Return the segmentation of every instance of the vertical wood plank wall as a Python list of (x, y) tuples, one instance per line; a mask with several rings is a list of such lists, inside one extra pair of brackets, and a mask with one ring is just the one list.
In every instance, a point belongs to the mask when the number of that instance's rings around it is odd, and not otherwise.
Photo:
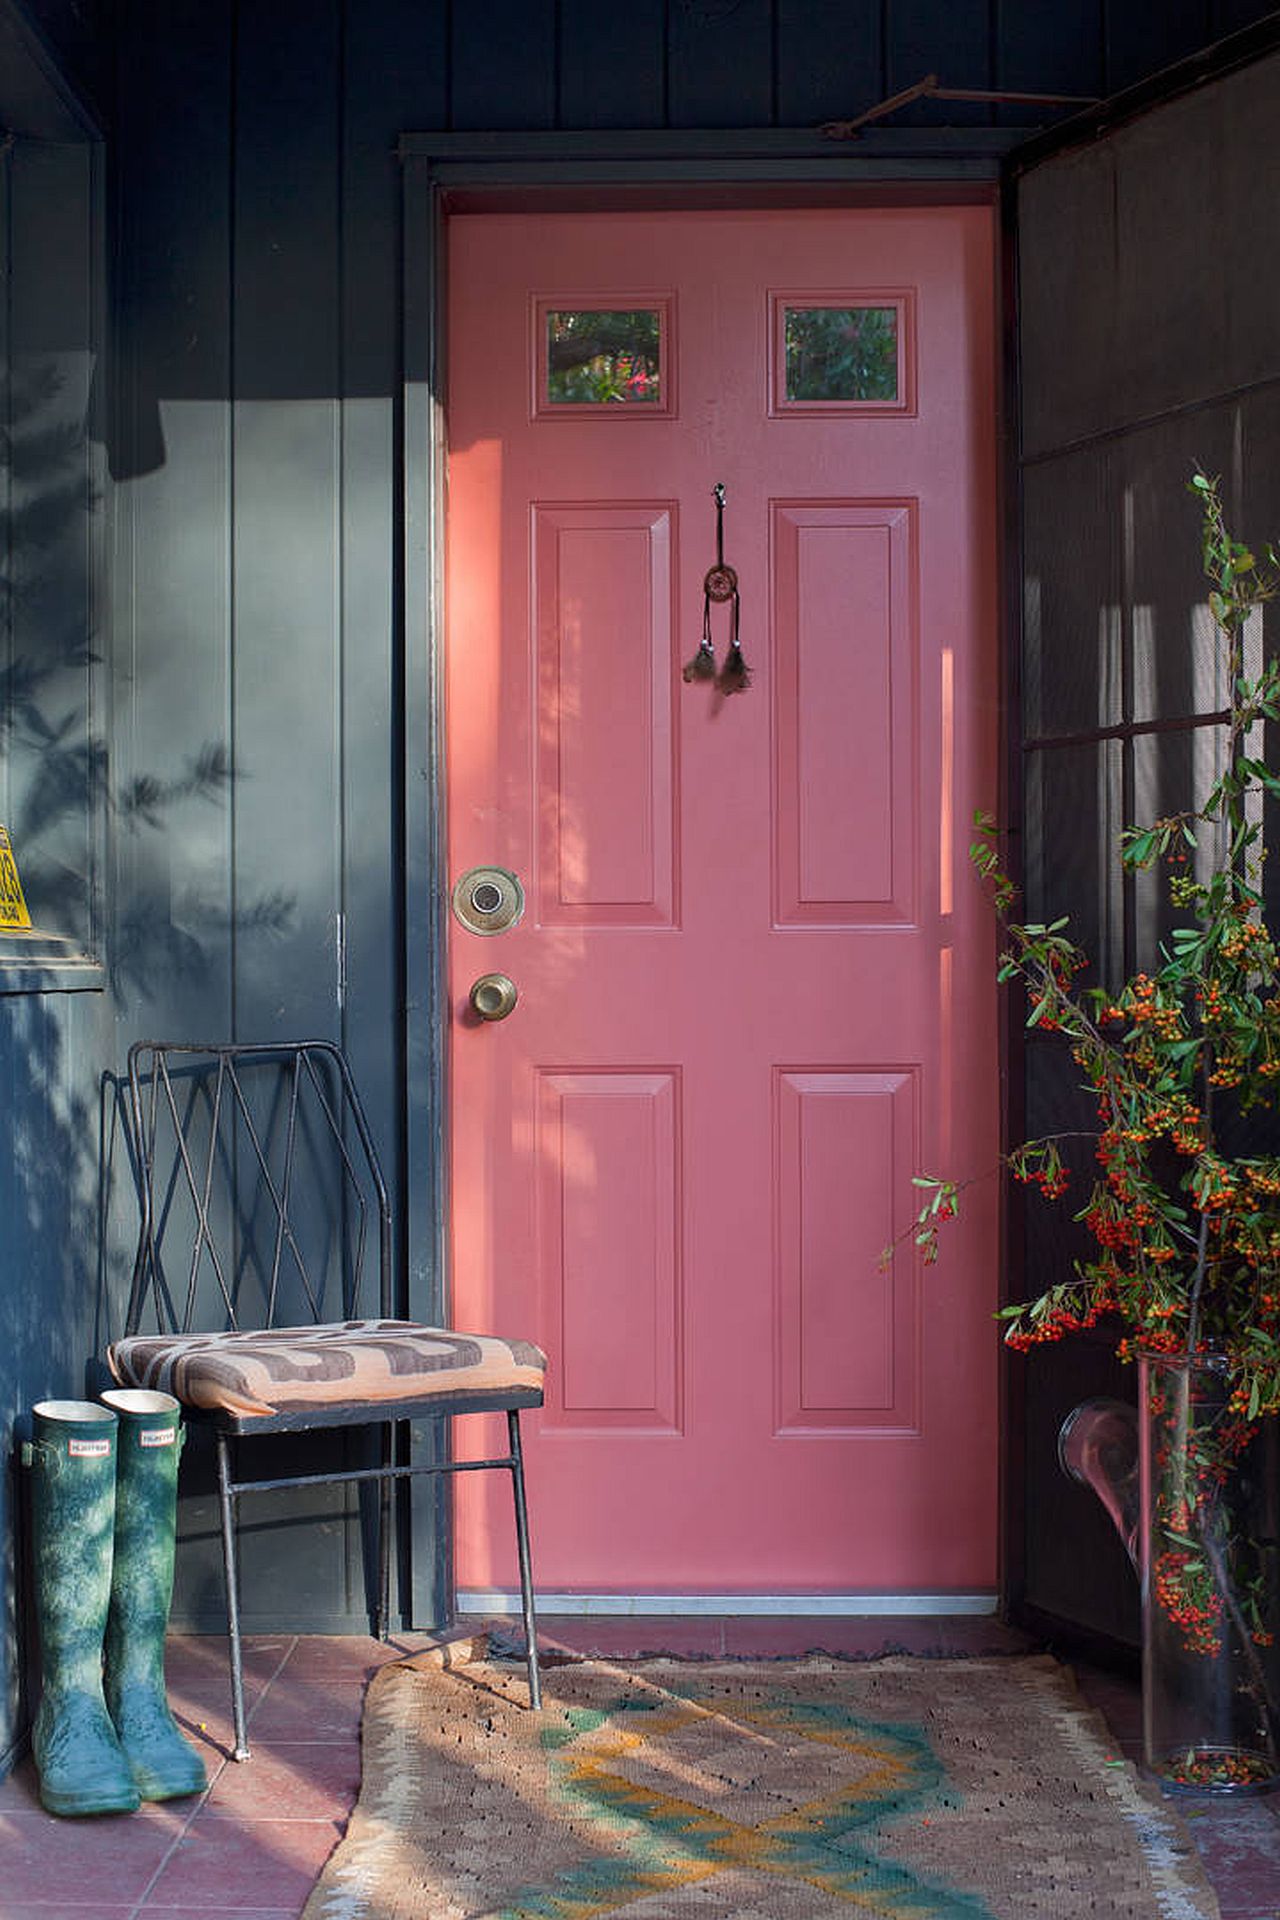
[[(102, 1075), (120, 1071), (130, 1040), (147, 1034), (338, 1035), (350, 1046), (397, 1194), (427, 1177), (404, 1161), (404, 1007), (423, 985), (403, 978), (400, 532), (400, 179), (394, 143), (405, 130), (803, 126), (859, 111), (933, 70), (947, 83), (1104, 95), (1263, 14), (1246, 0), (1062, 0), (1052, 8), (999, 0), (969, 10), (934, 0), (633, 0), (622, 17), (578, 0), (116, 0), (114, 7), (25, 0), (53, 54), (107, 115), (113, 232), (108, 264), (114, 369), (106, 437), (113, 620), (101, 640), (110, 673), (110, 845), (105, 904), (108, 984), (98, 996), (23, 998), (0, 1004), (0, 1083), (10, 1124), (0, 1155), (0, 1398), (10, 1415), (41, 1394), (71, 1394), (120, 1311), (133, 1209), (127, 1173), (100, 1183)], [(329, 1509), (264, 1547), (245, 1593), (249, 1624), (286, 1620), (299, 1631), (364, 1621), (351, 1551), (334, 1552)], [(205, 1495), (188, 1500), (179, 1618), (212, 1625), (218, 1606)], [(0, 1766), (18, 1723), (12, 1556), (0, 1572)], [(415, 1592), (425, 1615), (438, 1594), (429, 1540), (421, 1541)], [(37, 1207), (14, 1199), (16, 1167), (43, 1166)], [(1017, 121), (1015, 109), (955, 108), (955, 123), (993, 113)], [(432, 1310), (430, 1275), (417, 1275), (413, 1308)]]
[[(100, 598), (101, 477), (91, 435), (97, 289), (92, 265), (100, 228), (99, 153), (80, 140), (55, 103), (39, 137), (16, 136), (0, 160), (0, 819), (14, 834), (28, 903), (43, 929), (93, 947), (101, 934), (101, 791), (110, 721), (104, 709), (106, 621)], [(102, 1115), (110, 1099), (101, 1077), (116, 1057), (111, 1000), (106, 991), (17, 993), (12, 969), (0, 969), (0, 1430), (4, 1438), (4, 1470), (0, 1474), (0, 1770), (17, 1724), (22, 1644), (19, 1544), (25, 1511), (15, 1423), (37, 1397), (81, 1391), (85, 1354), (94, 1346), (106, 1255), (99, 1214)]]

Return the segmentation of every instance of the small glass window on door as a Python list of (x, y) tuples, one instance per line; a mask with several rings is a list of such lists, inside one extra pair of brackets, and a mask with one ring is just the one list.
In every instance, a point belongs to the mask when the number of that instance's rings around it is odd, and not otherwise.
[(541, 299), (535, 303), (535, 414), (541, 417), (625, 412), (635, 417), (669, 416), (672, 411), (671, 303), (668, 297)]
[(870, 293), (782, 293), (773, 295), (772, 411), (914, 413), (913, 312), (909, 293)]

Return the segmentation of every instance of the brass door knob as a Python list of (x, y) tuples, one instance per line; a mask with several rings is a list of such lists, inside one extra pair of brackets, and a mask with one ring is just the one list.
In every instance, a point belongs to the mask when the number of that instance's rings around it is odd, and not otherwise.
[(509, 977), (500, 973), (489, 973), (476, 978), (471, 987), (469, 997), (471, 1007), (478, 1018), (484, 1021), (497, 1021), (505, 1018), (513, 1011), (518, 999), (518, 993), (515, 985)]

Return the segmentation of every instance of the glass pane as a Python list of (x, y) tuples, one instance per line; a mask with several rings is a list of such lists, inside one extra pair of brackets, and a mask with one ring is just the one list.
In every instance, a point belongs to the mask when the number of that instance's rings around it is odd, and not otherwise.
[(898, 311), (896, 307), (787, 306), (785, 310), (785, 396), (788, 401), (829, 402), (895, 402), (898, 398)]
[(660, 311), (655, 308), (636, 309), (550, 310), (547, 314), (547, 400), (554, 404), (657, 404), (660, 400)]

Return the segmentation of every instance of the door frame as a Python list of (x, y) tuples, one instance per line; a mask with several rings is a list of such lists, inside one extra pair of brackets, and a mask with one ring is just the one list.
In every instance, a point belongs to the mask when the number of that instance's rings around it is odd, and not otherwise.
[[(448, 221), (450, 213), (971, 204), (1001, 206), (1006, 157), (1027, 139), (1027, 128), (878, 129), (855, 141), (836, 142), (813, 130), (467, 134), (405, 133), (399, 143), (402, 178), (401, 554), (403, 768), (402, 811), (404, 1022), (405, 1307), (412, 1316), (448, 1325), (450, 1314), (446, 951), (448, 916), (443, 719), (446, 330)], [(412, 1480), (407, 1597), (413, 1623), (434, 1623), (454, 1617), (455, 1580), (441, 1477)], [(1015, 576), (1009, 555), (1006, 475), (1013, 471), (1011, 394), (1016, 394), (1009, 319), (1009, 221), (997, 220), (997, 339), (1004, 343), (1005, 373), (996, 388), (1004, 415), (997, 425), (997, 526), (1003, 541), (996, 568), (1002, 588)], [(1004, 1437), (1007, 1366), (1000, 1366), (1000, 1594), (1005, 1594), (1009, 1523)], [(1002, 688), (1008, 688), (1017, 595), (1004, 591), (998, 644)], [(1008, 769), (1007, 700), (1001, 699), (1000, 778)]]

